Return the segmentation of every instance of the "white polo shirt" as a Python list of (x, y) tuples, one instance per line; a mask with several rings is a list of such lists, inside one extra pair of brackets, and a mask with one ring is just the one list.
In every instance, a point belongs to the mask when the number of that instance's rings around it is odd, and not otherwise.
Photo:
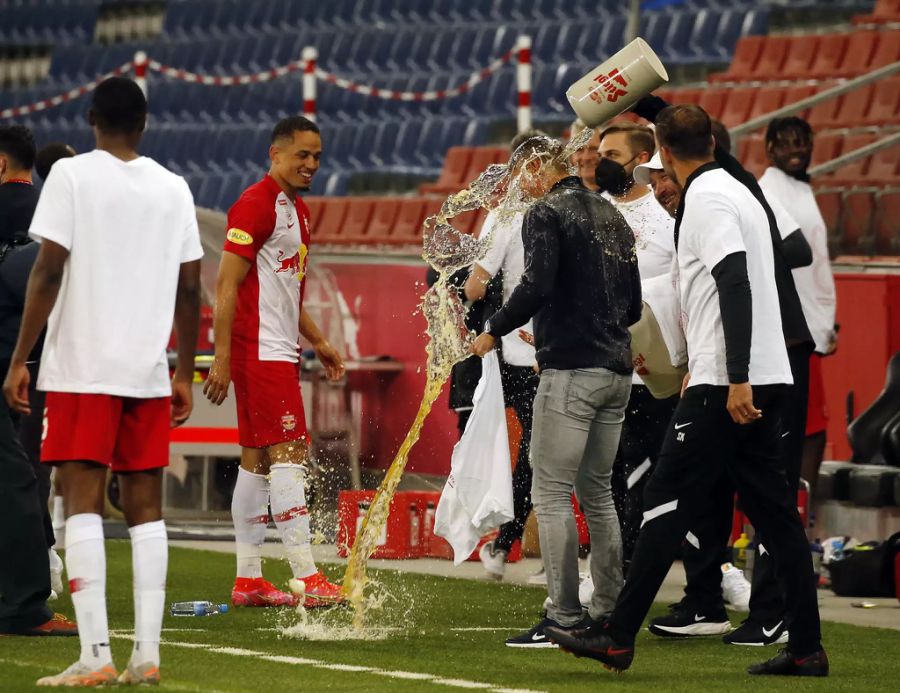
[[(525, 215), (519, 213), (502, 222), (492, 210), (487, 216), (483, 224), (480, 238), (486, 238), (493, 230), (493, 240), (485, 256), (477, 261), (477, 265), (493, 276), (502, 269), (503, 298), (504, 304), (521, 281), (524, 270), (524, 250), (522, 238), (522, 227)], [(533, 334), (533, 323), (530, 319), (526, 324), (501, 338), (504, 362), (514, 366), (531, 367), (536, 363), (535, 348), (522, 340), (518, 334), (518, 329), (522, 329)]]
[(172, 329), (180, 265), (203, 257), (192, 195), (185, 180), (146, 156), (125, 162), (105, 151), (96, 150), (56, 162), (44, 185), (30, 228), (31, 236), (56, 243), (69, 251), (57, 300), (49, 318), (37, 388), (46, 391), (109, 395), (137, 398), (153, 398), (171, 395), (166, 349)]
[(689, 386), (708, 385), (727, 386), (726, 348), (717, 288), (711, 272), (726, 256), (745, 251), (752, 298), (752, 328), (749, 379), (751, 385), (793, 384), (782, 328), (777, 290), (774, 275), (773, 251), (767, 215), (748, 189), (721, 168), (714, 168), (696, 177), (687, 189), (678, 245), (678, 257), (681, 297), (691, 377)]
[(825, 353), (833, 337), (835, 320), (836, 302), (835, 284), (828, 250), (826, 226), (815, 199), (811, 186), (786, 174), (778, 168), (769, 167), (758, 182), (769, 200), (778, 200), (789, 209), (812, 250), (813, 261), (810, 266), (793, 269), (793, 275), (805, 317), (819, 353)]

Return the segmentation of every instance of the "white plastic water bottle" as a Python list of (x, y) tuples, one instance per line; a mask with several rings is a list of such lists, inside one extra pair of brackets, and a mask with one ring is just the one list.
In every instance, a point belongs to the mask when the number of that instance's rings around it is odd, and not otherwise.
[(171, 605), (170, 610), (171, 616), (207, 616), (228, 613), (228, 604), (217, 604), (207, 601), (189, 601), (187, 602), (176, 602)]

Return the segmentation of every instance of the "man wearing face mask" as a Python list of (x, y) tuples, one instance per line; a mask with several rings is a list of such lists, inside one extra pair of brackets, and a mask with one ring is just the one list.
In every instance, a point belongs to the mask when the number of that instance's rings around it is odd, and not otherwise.
[[(571, 162), (576, 168), (577, 174), (586, 188), (593, 191), (598, 191), (598, 186), (595, 177), (595, 170), (599, 160), (598, 149), (600, 142), (598, 129), (593, 129), (593, 134), (585, 146), (574, 153), (571, 157)], [(587, 126), (580, 119), (576, 119), (570, 126), (570, 141), (582, 133)]]
[[(641, 281), (670, 273), (675, 252), (674, 239), (674, 220), (657, 202), (646, 183), (636, 183), (633, 174), (637, 166), (647, 162), (653, 155), (655, 148), (654, 134), (650, 128), (628, 123), (609, 126), (600, 133), (599, 160), (595, 172), (595, 180), (602, 193), (624, 217), (634, 233), (636, 253)], [(625, 415), (619, 448), (613, 471), (613, 489), (622, 532), (623, 552), (623, 568), (626, 575), (642, 520), (644, 487), (659, 453), (667, 424), (673, 413), (678, 399), (677, 395), (660, 400), (653, 397), (642, 381), (637, 367), (633, 376), (631, 393)]]

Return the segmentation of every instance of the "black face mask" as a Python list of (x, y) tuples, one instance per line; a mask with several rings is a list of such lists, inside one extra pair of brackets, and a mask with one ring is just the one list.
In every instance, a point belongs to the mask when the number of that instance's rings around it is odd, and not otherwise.
[[(595, 180), (601, 192), (605, 191), (615, 196), (620, 196), (626, 194), (634, 184), (634, 179), (625, 169), (625, 165), (619, 163), (609, 158), (601, 158), (595, 169)], [(631, 163), (637, 157), (632, 157), (626, 164)]]

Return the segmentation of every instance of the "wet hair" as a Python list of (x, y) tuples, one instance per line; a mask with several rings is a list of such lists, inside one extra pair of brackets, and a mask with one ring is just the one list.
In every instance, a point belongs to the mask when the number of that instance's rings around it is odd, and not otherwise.
[(646, 152), (652, 157), (656, 149), (656, 143), (653, 130), (647, 127), (632, 123), (621, 123), (607, 126), (601, 131), (600, 136), (601, 141), (608, 135), (620, 133), (625, 134), (630, 148), (635, 155)]
[(510, 153), (515, 152), (521, 144), (530, 139), (536, 137), (546, 137), (547, 135), (542, 131), (534, 128), (530, 128), (514, 136), (510, 142)]
[(315, 122), (304, 116), (290, 116), (279, 121), (273, 128), (271, 142), (274, 144), (278, 139), (285, 138), (292, 138), (295, 132), (312, 132), (316, 134), (321, 134), (319, 128)]
[(29, 170), (33, 167), (35, 156), (35, 143), (32, 131), (21, 125), (12, 125), (0, 126), (0, 152), (12, 160), (18, 169)]
[(711, 120), (705, 110), (694, 104), (680, 104), (665, 108), (658, 114), (656, 122), (656, 134), (661, 146), (667, 147), (676, 158), (683, 160), (698, 160), (711, 158), (713, 153)]
[(730, 135), (727, 128), (721, 121), (712, 118), (711, 123), (711, 128), (714, 139), (715, 138), (717, 145), (727, 152), (731, 154), (732, 145)]
[(767, 148), (774, 144), (786, 134), (794, 134), (801, 141), (811, 141), (813, 137), (813, 132), (811, 127), (807, 121), (797, 116), (788, 116), (790, 117), (778, 118), (771, 121), (766, 129), (765, 141)]
[(41, 180), (46, 180), (52, 167), (58, 160), (71, 157), (75, 155), (73, 150), (69, 145), (62, 143), (52, 143), (45, 146), (37, 152), (34, 166), (37, 173)]
[(564, 151), (564, 145), (558, 140), (545, 135), (536, 135), (527, 139), (514, 150), (509, 161), (509, 168), (511, 172), (522, 164), (537, 158), (556, 166), (562, 166), (562, 155)]
[(134, 80), (124, 77), (112, 77), (101, 82), (94, 91), (90, 111), (95, 125), (103, 134), (132, 135), (142, 132), (145, 126), (148, 109), (147, 101), (141, 89)]

